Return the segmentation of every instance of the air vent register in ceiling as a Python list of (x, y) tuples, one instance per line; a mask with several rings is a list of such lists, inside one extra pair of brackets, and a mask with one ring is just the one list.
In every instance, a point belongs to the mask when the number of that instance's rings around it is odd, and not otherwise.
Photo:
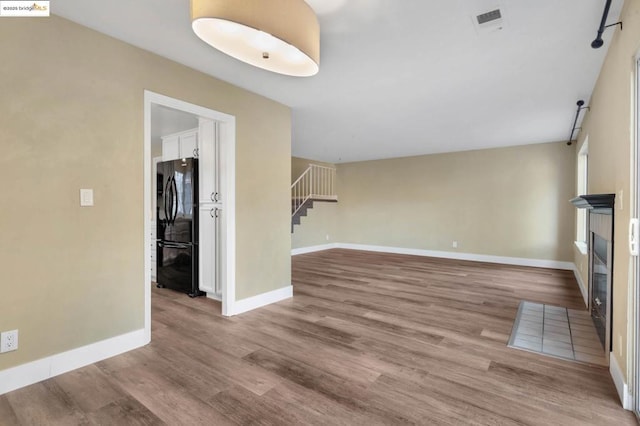
[(495, 9), (490, 11), (476, 15), (472, 16), (476, 31), (480, 34), (490, 32), (503, 29), (504, 25), (503, 11), (500, 9)]
[(478, 24), (481, 25), (491, 22), (491, 21), (500, 20), (503, 18), (499, 9), (496, 9), (489, 12), (476, 16)]

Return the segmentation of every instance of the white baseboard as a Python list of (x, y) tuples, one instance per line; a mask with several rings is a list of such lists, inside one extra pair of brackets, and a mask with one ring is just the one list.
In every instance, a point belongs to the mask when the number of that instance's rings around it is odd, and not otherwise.
[(583, 281), (579, 271), (576, 265), (574, 263), (573, 265), (573, 269), (574, 275), (579, 286), (579, 288), (582, 294), (585, 305), (588, 309), (588, 290)]
[(633, 410), (633, 400), (631, 395), (627, 384), (620, 368), (616, 358), (613, 352), (610, 355), (610, 373), (613, 380), (620, 399), (622, 405), (624, 409), (629, 410)]
[(274, 303), (293, 297), (293, 286), (288, 286), (282, 288), (258, 295), (237, 301), (233, 304), (233, 312), (229, 315), (237, 315)]
[(568, 270), (574, 270), (574, 263), (568, 262), (540, 259), (519, 258), (456, 252), (439, 251), (381, 246), (341, 243), (329, 244), (291, 250), (293, 255), (337, 248), (368, 251), (412, 255), (441, 258), (482, 262), (535, 267)]
[(211, 293), (207, 292), (206, 295), (207, 298), (220, 302), (222, 302), (222, 298), (221, 294), (215, 293)]
[(101, 341), (54, 355), (38, 360), (0, 371), (0, 395), (56, 376), (140, 347), (149, 343), (145, 336), (145, 329), (135, 331)]
[(303, 254), (327, 250), (331, 249), (338, 248), (339, 244), (337, 243), (331, 243), (329, 244), (319, 245), (300, 248), (290, 250), (292, 256)]

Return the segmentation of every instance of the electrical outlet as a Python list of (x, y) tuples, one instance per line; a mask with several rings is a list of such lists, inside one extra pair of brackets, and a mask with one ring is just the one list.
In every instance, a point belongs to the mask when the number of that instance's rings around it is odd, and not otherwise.
[(326, 234), (326, 240), (329, 241), (330, 239), (330, 238), (329, 234)]
[(0, 333), (0, 353), (3, 353), (18, 350), (18, 330), (9, 331)]
[(453, 241), (452, 243), (452, 247), (455, 248), (459, 247), (458, 246), (458, 242), (457, 241)]

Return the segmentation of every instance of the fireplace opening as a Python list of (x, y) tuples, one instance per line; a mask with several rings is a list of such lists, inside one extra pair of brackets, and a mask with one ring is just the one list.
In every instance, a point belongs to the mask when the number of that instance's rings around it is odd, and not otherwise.
[[(604, 350), (611, 350), (610, 328), (611, 270), (611, 241), (592, 231), (591, 236), (592, 242), (591, 258), (590, 262), (591, 266), (590, 272), (591, 292), (591, 316), (597, 331)], [(591, 223), (596, 222), (592, 220)]]
[(609, 360), (609, 355), (612, 349), (611, 332), (612, 304), (613, 240), (613, 230), (614, 224), (613, 215), (615, 194), (598, 194), (596, 195), (583, 195), (570, 200), (576, 207), (588, 209), (588, 227), (589, 231), (588, 248), (589, 257), (588, 286), (588, 307), (605, 355)]

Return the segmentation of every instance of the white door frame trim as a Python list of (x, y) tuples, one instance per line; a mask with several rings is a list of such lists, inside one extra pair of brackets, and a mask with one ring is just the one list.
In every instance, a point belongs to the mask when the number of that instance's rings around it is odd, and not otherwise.
[[(627, 335), (627, 389), (631, 390), (632, 395), (622, 395), (623, 405), (626, 401), (629, 406), (624, 408), (632, 410), (638, 415), (640, 414), (640, 322), (637, 315), (640, 311), (640, 262), (638, 258), (630, 255), (630, 262), (628, 282), (630, 283), (627, 297), (628, 303), (627, 322), (628, 326)], [(640, 189), (639, 185), (640, 149), (640, 49), (634, 54), (632, 86), (634, 94), (632, 121), (633, 119), (632, 137), (630, 151), (630, 201), (629, 205), (630, 213), (630, 218), (637, 218), (640, 214)]]
[(145, 287), (144, 307), (144, 322), (145, 338), (148, 343), (151, 339), (151, 291), (150, 263), (151, 199), (151, 104), (156, 104), (175, 109), (213, 120), (219, 123), (220, 129), (221, 163), (223, 167), (221, 175), (221, 187), (225, 211), (221, 243), (222, 261), (225, 265), (222, 280), (222, 315), (228, 315), (233, 312), (235, 300), (236, 240), (235, 229), (235, 164), (236, 142), (236, 125), (234, 116), (153, 92), (145, 89), (144, 94), (144, 272)]

